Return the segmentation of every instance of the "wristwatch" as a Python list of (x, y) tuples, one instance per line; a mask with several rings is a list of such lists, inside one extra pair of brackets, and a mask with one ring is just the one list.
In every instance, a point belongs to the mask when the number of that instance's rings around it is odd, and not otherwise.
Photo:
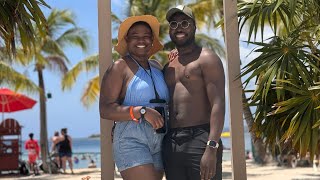
[(141, 119), (144, 119), (144, 115), (146, 114), (146, 107), (144, 106), (138, 111), (140, 111)]
[(212, 148), (217, 149), (219, 147), (219, 143), (213, 140), (208, 140), (207, 142), (207, 146), (211, 147)]

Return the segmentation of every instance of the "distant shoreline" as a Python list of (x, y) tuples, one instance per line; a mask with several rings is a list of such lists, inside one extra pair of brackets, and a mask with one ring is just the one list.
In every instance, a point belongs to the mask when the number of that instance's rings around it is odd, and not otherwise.
[(100, 138), (100, 134), (93, 134), (89, 136), (87, 137), (89, 138)]

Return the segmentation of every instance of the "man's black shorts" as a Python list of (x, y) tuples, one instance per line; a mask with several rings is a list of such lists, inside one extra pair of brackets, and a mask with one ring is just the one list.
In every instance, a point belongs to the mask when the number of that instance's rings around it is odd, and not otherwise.
[[(163, 141), (163, 158), (166, 177), (169, 180), (200, 180), (200, 162), (205, 150), (210, 130), (210, 124), (203, 124), (205, 125), (193, 126), (194, 127), (176, 128), (170, 129), (168, 133), (165, 137)], [(213, 180), (222, 180), (222, 155), (223, 147), (220, 139), (217, 154), (216, 174)]]

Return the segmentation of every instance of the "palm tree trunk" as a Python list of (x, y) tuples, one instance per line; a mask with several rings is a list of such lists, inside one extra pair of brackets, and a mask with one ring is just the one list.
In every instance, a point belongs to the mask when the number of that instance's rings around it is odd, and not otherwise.
[(250, 132), (251, 139), (253, 147), (252, 146), (252, 151), (255, 162), (261, 164), (265, 164), (266, 162), (266, 149), (264, 144), (261, 138), (257, 138), (255, 135), (255, 131), (252, 128), (253, 123), (254, 121), (252, 113), (250, 108), (248, 105), (247, 100), (243, 87), (242, 88), (242, 93), (243, 111), (244, 117), (245, 119)]
[(46, 102), (45, 91), (43, 75), (43, 71), (41, 67), (39, 67), (37, 68), (38, 74), (39, 88), (40, 88), (42, 92), (39, 93), (40, 105), (40, 142), (41, 154), (41, 158), (44, 172), (48, 172), (48, 166), (47, 162), (48, 154), (48, 143), (47, 128), (46, 109)]

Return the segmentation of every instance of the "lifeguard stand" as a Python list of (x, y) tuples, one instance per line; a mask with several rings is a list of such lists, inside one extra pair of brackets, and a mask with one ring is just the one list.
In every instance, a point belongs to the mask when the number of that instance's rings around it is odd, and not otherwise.
[(19, 166), (21, 150), (21, 127), (18, 122), (14, 119), (7, 119), (3, 121), (2, 121), (0, 125), (0, 173), (1, 175), (1, 171), (6, 171), (19, 170)]

